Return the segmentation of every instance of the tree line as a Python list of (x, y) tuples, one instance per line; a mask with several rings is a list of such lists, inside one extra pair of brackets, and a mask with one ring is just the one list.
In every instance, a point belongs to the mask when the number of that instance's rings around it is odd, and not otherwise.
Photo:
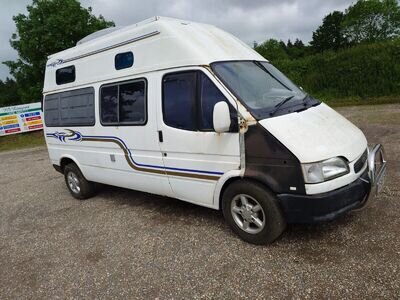
[(400, 95), (400, 6), (396, 0), (359, 0), (343, 12), (335, 11), (325, 16), (320, 26), (313, 32), (312, 39), (307, 45), (297, 38), (293, 43), (290, 39), (287, 43), (273, 39), (269, 39), (260, 44), (254, 43), (254, 49), (269, 60), (307, 91), (316, 96), (331, 99), (347, 97), (360, 97), (364, 98), (394, 95)]
[(267, 57), (271, 60), (284, 59), (296, 59), (330, 50), (335, 51), (352, 47), (362, 44), (383, 42), (396, 39), (400, 37), (400, 7), (397, 0), (359, 0), (344, 11), (335, 11), (324, 17), (322, 24), (313, 32), (311, 40), (307, 46), (300, 39), (296, 39), (293, 43), (290, 39), (287, 43), (273, 39), (269, 39), (259, 45), (254, 41), (254, 48), (261, 54)]
[[(314, 31), (310, 42), (306, 43), (299, 39), (285, 42), (273, 39), (269, 39), (260, 44), (254, 43), (254, 49), (269, 60), (284, 72), (296, 83), (315, 96), (328, 98), (357, 96), (364, 97), (400, 94), (400, 8), (397, 0), (358, 0), (343, 12), (335, 11), (325, 16), (320, 26)], [(74, 46), (81, 39), (91, 33), (114, 25), (114, 22), (106, 20), (103, 16), (95, 16), (90, 7), (86, 9), (76, 0), (34, 0), (27, 8), (27, 14), (19, 14), (13, 17), (17, 31), (11, 36), (10, 44), (19, 54), (18, 60), (2, 62), (10, 68), (12, 77), (0, 82), (0, 107), (10, 105), (40, 101), (42, 92), (47, 56)]]

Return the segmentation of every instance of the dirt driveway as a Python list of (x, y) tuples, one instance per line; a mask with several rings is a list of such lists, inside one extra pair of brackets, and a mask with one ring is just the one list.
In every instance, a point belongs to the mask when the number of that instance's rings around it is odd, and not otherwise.
[(51, 168), (45, 148), (39, 148), (0, 154), (0, 299), (52, 298), (120, 298), (161, 299), (216, 298), (227, 299), (250, 298), (400, 298), (400, 105), (343, 108), (338, 110), (356, 123), (366, 134), (370, 142), (385, 144), (389, 166), (385, 188), (380, 197), (371, 201), (365, 210), (350, 214), (332, 223), (310, 226), (290, 226), (280, 240), (270, 246), (256, 246), (244, 243), (231, 232), (218, 212), (175, 200), (117, 188), (104, 187), (92, 200), (80, 202), (70, 197), (62, 177)]

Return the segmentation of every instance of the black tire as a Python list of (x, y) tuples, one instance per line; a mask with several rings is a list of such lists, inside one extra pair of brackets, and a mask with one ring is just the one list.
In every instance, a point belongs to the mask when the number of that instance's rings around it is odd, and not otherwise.
[[(277, 199), (274, 194), (269, 191), (261, 184), (247, 180), (241, 180), (235, 182), (228, 186), (223, 195), (222, 200), (222, 209), (225, 219), (235, 233), (246, 242), (259, 245), (272, 243), (275, 240), (282, 234), (286, 227), (286, 222), (284, 218)], [(245, 203), (248, 203), (247, 208), (243, 208), (242, 197), (244, 194)], [(240, 202), (240, 212), (236, 210)], [(257, 202), (262, 207), (256, 207)], [(241, 227), (238, 225), (242, 220)], [(247, 226), (243, 225), (247, 221)], [(253, 209), (249, 208), (253, 205)], [(259, 221), (253, 223), (254, 220)], [(244, 209), (247, 212), (243, 213)], [(247, 227), (245, 232), (244, 227)], [(249, 233), (250, 230), (254, 232)], [(257, 210), (259, 212), (253, 212)]]
[[(95, 191), (94, 183), (86, 180), (80, 170), (78, 166), (74, 163), (69, 163), (71, 164), (66, 165), (64, 169), (64, 175), (66, 184), (68, 189), (73, 197), (80, 200), (84, 200), (89, 198), (93, 196)], [(70, 183), (71, 179), (72, 178), (68, 176), (72, 176), (77, 184), (78, 188), (74, 188)]]

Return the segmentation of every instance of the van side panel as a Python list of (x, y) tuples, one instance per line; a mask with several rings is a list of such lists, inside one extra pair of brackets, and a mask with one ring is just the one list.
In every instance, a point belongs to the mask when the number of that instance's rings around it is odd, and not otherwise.
[[(54, 164), (59, 165), (62, 158), (67, 156), (76, 161), (85, 177), (91, 181), (163, 195), (172, 196), (171, 189), (167, 177), (162, 170), (164, 166), (158, 142), (155, 109), (155, 103), (157, 99), (152, 80), (148, 80), (147, 97), (147, 121), (145, 125), (135, 126), (103, 126), (100, 121), (100, 88), (103, 83), (94, 85), (95, 105), (94, 109), (96, 120), (94, 126), (68, 126), (50, 127), (46, 126), (45, 131), (50, 158)], [(47, 109), (47, 104), (45, 99), (45, 116)], [(111, 83), (115, 81), (108, 81), (103, 84)]]
[[(205, 69), (211, 62), (230, 59), (266, 60), (251, 48), (231, 35), (212, 26), (163, 18), (138, 26), (133, 25), (95, 39), (89, 40), (74, 47), (50, 56), (46, 66), (44, 87), (45, 103), (45, 130), (50, 159), (57, 166), (63, 157), (68, 157), (77, 163), (87, 180), (158, 194), (170, 196), (205, 206), (215, 206), (213, 198), (218, 181), (225, 173), (240, 169), (239, 133), (191, 132), (182, 132), (173, 128), (163, 127), (161, 103), (162, 94), (161, 87), (163, 73), (184, 68), (203, 70), (236, 109), (236, 102), (226, 88)], [(101, 86), (144, 77), (147, 82), (147, 119), (145, 124), (117, 126), (106, 122), (101, 122)], [(89, 109), (63, 114), (59, 108), (61, 96), (55, 93), (73, 94), (71, 100), (80, 89), (94, 89), (94, 116)], [(115, 68), (115, 55), (131, 51), (133, 55), (133, 66), (122, 69)], [(68, 80), (57, 80), (57, 70), (68, 68), (73, 76)], [(75, 115), (80, 115), (79, 119), (94, 119), (93, 122), (77, 122), (61, 123), (61, 119), (70, 119)], [(74, 103), (83, 104), (76, 99), (72, 101), (64, 101), (68, 107)], [(162, 129), (164, 141), (159, 143), (159, 133)]]

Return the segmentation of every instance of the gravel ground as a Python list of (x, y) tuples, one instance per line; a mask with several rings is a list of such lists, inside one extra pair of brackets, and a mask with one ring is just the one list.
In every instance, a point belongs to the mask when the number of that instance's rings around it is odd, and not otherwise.
[(82, 202), (75, 200), (69, 195), (62, 176), (51, 168), (45, 148), (0, 153), (0, 299), (51, 298), (137, 298), (145, 299), (220, 298), (224, 299), (253, 298), (400, 298), (400, 105), (343, 108), (338, 110), (361, 127), (371, 142), (379, 142), (385, 144), (389, 167), (385, 187), (382, 194), (361, 211), (349, 214), (333, 222), (320, 225), (291, 225), (280, 240), (269, 246), (256, 246), (244, 243), (231, 232), (218, 212), (175, 200), (113, 187), (103, 187), (95, 198)]

